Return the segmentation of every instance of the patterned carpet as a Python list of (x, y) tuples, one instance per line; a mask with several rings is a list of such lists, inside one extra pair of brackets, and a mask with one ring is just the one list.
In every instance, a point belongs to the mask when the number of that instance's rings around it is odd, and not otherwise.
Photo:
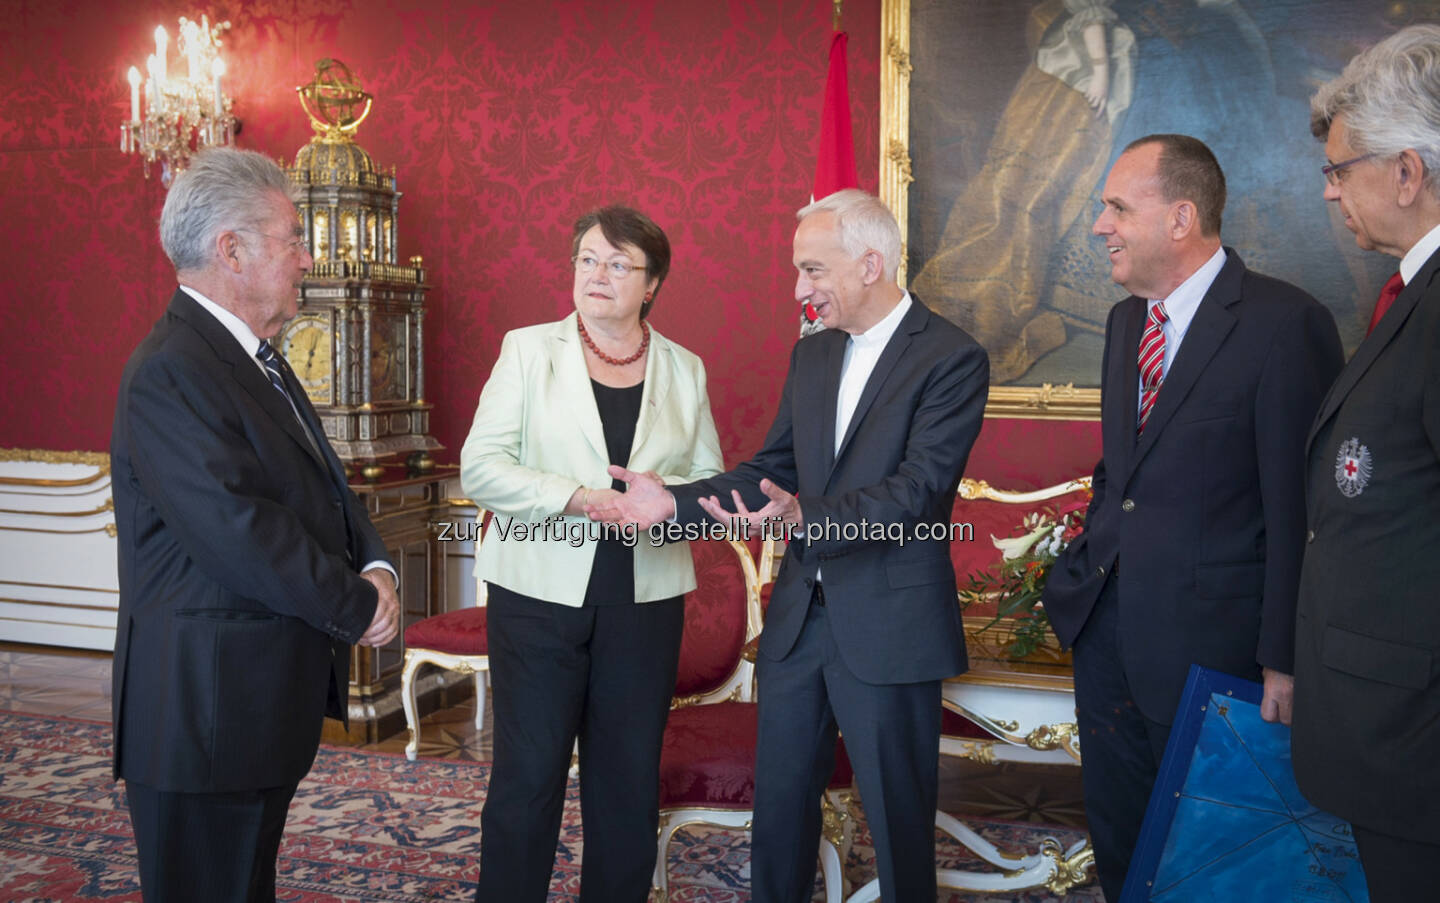
[[(291, 903), (315, 901), (471, 901), (480, 847), (478, 819), (488, 777), (487, 764), (452, 760), (405, 761), (404, 757), (325, 747), (293, 801), (279, 864), (279, 899)], [(110, 782), (109, 724), (0, 712), (0, 900), (33, 903), (57, 901), (139, 901), (133, 845), (122, 785)], [(749, 838), (742, 832), (696, 829), (679, 833), (669, 852), (672, 902), (745, 903), (748, 899)], [(573, 903), (578, 899), (581, 846), (578, 788), (571, 782), (550, 903)], [(969, 817), (968, 823), (997, 846), (1020, 852), (1050, 835), (1065, 848), (1084, 837), (1083, 832), (1066, 828)], [(875, 876), (869, 838), (862, 822), (845, 869), (857, 886)], [(1051, 900), (1044, 891), (996, 895), (964, 895), (946, 891), (939, 898), (949, 903)], [(942, 841), (938, 856), (943, 867), (979, 868), (957, 843)], [(1099, 901), (1098, 888), (1074, 890), (1067, 900)]]

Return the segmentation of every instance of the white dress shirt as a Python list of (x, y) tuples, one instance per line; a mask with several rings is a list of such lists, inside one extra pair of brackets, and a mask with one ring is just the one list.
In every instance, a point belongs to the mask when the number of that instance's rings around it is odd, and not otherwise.
[(1408, 285), (1421, 267), (1440, 247), (1440, 225), (1437, 225), (1417, 242), (1404, 256), (1400, 262), (1399, 269), (1403, 282)]
[[(1163, 300), (1168, 318), (1162, 326), (1165, 341), (1164, 358), (1162, 368), (1162, 381), (1168, 373), (1190, 324), (1199, 306), (1223, 267), (1226, 259), (1225, 248), (1221, 247), (1165, 299), (1151, 299), (1147, 301), (1147, 324), (1149, 312)], [(1144, 399), (1143, 373), (1137, 379), (1137, 418)]]
[[(864, 333), (851, 335), (846, 343), (837, 400), (834, 449), (837, 454), (864, 389), (882, 353), (913, 303), (907, 290), (890, 313)], [(817, 568), (816, 580), (821, 581), (823, 568)]]

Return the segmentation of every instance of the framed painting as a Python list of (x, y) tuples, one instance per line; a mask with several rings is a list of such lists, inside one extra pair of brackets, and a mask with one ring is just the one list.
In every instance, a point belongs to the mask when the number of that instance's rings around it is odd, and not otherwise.
[(906, 244), (904, 278), (918, 297), (975, 336), (991, 355), (992, 386), (987, 415), (1097, 419), (1105, 317), (1126, 292), (1111, 282), (1103, 241), (1091, 234), (1105, 175), (1129, 141), (1151, 133), (1193, 134), (1211, 146), (1227, 176), (1228, 194), (1221, 237), (1252, 269), (1300, 285), (1332, 310), (1348, 352), (1359, 343), (1379, 288), (1396, 267), (1394, 259), (1361, 250), (1322, 196), (1324, 148), (1309, 132), (1309, 96), (1361, 49), (1412, 22), (1440, 20), (1440, 1), (1398, 3), (1368, 0), (882, 0), (880, 192), (901, 222)]

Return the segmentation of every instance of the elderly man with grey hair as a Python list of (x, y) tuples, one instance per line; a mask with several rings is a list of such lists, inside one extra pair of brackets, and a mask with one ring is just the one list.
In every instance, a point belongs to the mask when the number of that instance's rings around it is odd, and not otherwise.
[(121, 378), (111, 444), (120, 592), (113, 674), (114, 774), (125, 781), (145, 902), (274, 903), (277, 854), (291, 797), (316, 755), (324, 714), (345, 717), (350, 643), (383, 646), (399, 626), (394, 574), (382, 542), (347, 482), (306, 394), (268, 341), (297, 310), (297, 288), (312, 263), (284, 172), (260, 153), (214, 148), (197, 155), (169, 191), (161, 217), (160, 237), (180, 283), (166, 310), (131, 356)]
[(1380, 298), (1369, 333), (1336, 381), (1315, 420), (1307, 445), (1308, 536), (1298, 608), (1292, 749), (1300, 789), (1317, 805), (1351, 821), (1373, 901), (1409, 901), (1434, 896), (1433, 864), (1440, 855), (1440, 771), (1433, 762), (1440, 742), (1440, 495), (1440, 255), (1440, 26), (1408, 27), (1361, 54), (1312, 98), (1312, 130), (1326, 144), (1325, 199), (1336, 202), (1359, 247), (1400, 258), (1399, 270)]
[(761, 450), (728, 473), (686, 485), (665, 487), (652, 477), (612, 466), (611, 474), (631, 484), (608, 510), (591, 510), (592, 516), (647, 525), (673, 518), (684, 524), (741, 517), (755, 535), (784, 526), (792, 537), (775, 583), (758, 654), (759, 704), (751, 878), (754, 903), (799, 903), (810, 899), (821, 825), (820, 797), (834, 769), (837, 727), (843, 733), (874, 842), (882, 898), (889, 903), (933, 903), (936, 897), (933, 818), (936, 807), (941, 680), (966, 670), (967, 661), (946, 531), (959, 478), (979, 430), (988, 387), (988, 355), (969, 335), (929, 310), (896, 282), (901, 242), (895, 218), (875, 196), (848, 188), (801, 209), (793, 243), (796, 301), (811, 304), (828, 329), (796, 342), (775, 418)]

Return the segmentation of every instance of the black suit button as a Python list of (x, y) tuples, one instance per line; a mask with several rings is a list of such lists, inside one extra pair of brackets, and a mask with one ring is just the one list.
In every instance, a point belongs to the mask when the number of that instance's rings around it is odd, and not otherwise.
[(1103, 566), (1097, 567), (1095, 572), (1097, 577), (1102, 578), (1104, 577), (1106, 572)]
[(814, 582), (813, 578), (805, 578), (804, 583), (807, 588), (813, 588)]
[(1135, 508), (1135, 502), (1131, 498), (1127, 498), (1122, 501), (1121, 510), (1127, 513), (1132, 512)]
[(338, 500), (332, 500), (331, 503), (332, 508), (339, 510), (342, 506), (341, 502), (337, 499)]
[(1307, 532), (1306, 543), (1313, 543), (1316, 535), (1313, 529)]

